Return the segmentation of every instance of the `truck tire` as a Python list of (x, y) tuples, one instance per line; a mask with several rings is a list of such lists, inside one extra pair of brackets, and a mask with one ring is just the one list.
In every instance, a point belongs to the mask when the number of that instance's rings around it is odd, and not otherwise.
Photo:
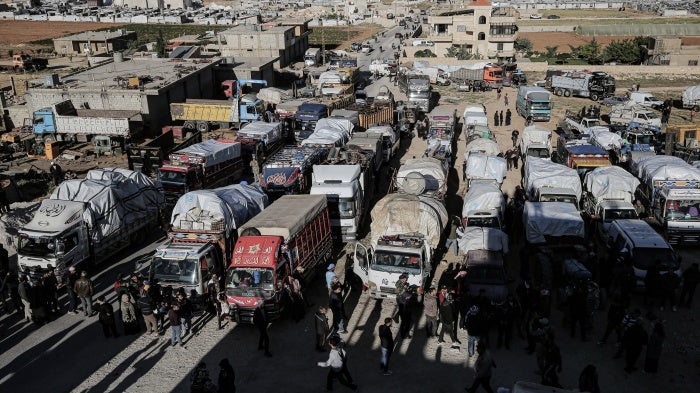
[(196, 126), (194, 122), (192, 121), (185, 121), (183, 125), (184, 130), (185, 129), (192, 130), (196, 130)]
[(593, 93), (590, 95), (590, 99), (593, 101), (598, 101), (600, 97), (599, 96), (597, 93)]
[(197, 122), (196, 127), (197, 130), (203, 133), (208, 132), (210, 129), (209, 123), (207, 122), (199, 121), (201, 122)]
[(563, 96), (566, 97), (570, 97), (571, 95), (571, 91), (569, 89), (565, 89), (564, 91), (563, 89)]
[(561, 88), (558, 88), (554, 90), (554, 94), (557, 96), (562, 96), (563, 92)]

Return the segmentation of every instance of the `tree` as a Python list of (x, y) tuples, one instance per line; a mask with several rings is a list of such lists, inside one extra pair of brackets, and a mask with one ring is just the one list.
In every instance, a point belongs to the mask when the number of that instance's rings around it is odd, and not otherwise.
[(576, 57), (583, 59), (589, 63), (593, 64), (597, 64), (601, 62), (601, 55), (602, 49), (600, 45), (594, 37), (589, 43), (580, 45), (576, 51)]
[(642, 58), (641, 48), (634, 40), (628, 39), (618, 40), (613, 41), (605, 48), (603, 56), (606, 61), (612, 61), (624, 64), (636, 64), (640, 63)]
[(526, 38), (520, 37), (515, 40), (514, 44), (514, 48), (516, 51), (523, 52), (528, 52), (532, 51), (533, 47), (532, 41)]
[(163, 37), (163, 33), (161, 29), (158, 32), (158, 36), (155, 43), (154, 50), (159, 58), (165, 58), (166, 56), (166, 48), (165, 41)]
[(549, 58), (553, 58), (557, 56), (558, 46), (547, 46), (545, 47), (546, 51), (546, 56)]
[(425, 50), (420, 50), (415, 52), (414, 56), (419, 58), (424, 57), (438, 57), (429, 49), (423, 49)]
[(459, 60), (467, 60), (476, 59), (475, 55), (470, 52), (470, 50), (465, 47), (459, 46), (453, 46), (448, 48), (447, 52), (444, 57), (453, 57)]

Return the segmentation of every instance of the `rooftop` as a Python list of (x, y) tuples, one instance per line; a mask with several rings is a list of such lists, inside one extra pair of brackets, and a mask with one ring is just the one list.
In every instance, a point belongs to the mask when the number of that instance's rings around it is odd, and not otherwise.
[(90, 41), (92, 40), (96, 41), (101, 41), (119, 38), (131, 34), (135, 34), (135, 31), (127, 31), (122, 29), (118, 29), (113, 31), (90, 31), (66, 36), (57, 38), (54, 40)]
[(234, 61), (234, 71), (236, 68), (256, 70), (259, 71), (259, 69), (267, 65), (275, 62), (279, 58), (259, 57), (236, 57)]

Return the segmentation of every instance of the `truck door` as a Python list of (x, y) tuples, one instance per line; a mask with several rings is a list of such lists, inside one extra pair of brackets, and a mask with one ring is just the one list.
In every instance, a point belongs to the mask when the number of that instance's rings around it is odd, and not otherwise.
[(353, 268), (353, 272), (361, 279), (362, 283), (366, 286), (368, 285), (368, 270), (370, 265), (372, 261), (371, 249), (369, 250), (363, 245), (360, 243), (356, 243), (355, 247)]

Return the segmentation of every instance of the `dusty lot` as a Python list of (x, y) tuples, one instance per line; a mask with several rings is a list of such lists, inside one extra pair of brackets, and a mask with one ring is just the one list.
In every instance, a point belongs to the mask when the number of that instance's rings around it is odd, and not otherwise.
[(52, 22), (30, 21), (0, 21), (0, 43), (7, 44), (20, 44), (34, 41), (59, 37), (70, 34), (91, 30), (122, 26), (120, 24), (113, 24), (93, 22)]

